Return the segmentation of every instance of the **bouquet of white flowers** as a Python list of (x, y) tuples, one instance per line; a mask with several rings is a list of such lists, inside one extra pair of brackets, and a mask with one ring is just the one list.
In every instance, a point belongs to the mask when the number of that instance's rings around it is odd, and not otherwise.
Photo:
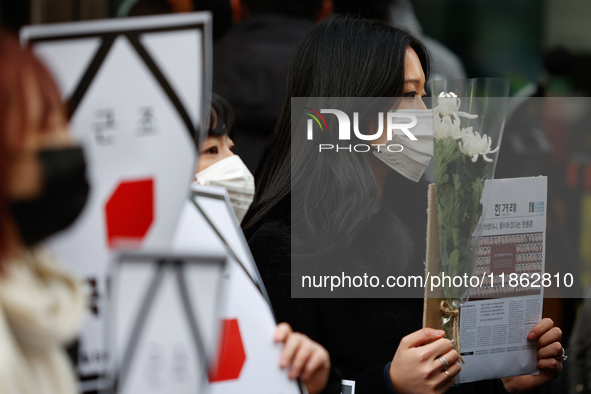
[[(474, 255), (479, 238), (475, 232), (481, 218), (483, 207), (481, 200), (485, 180), (489, 171), (489, 165), (494, 159), (488, 156), (499, 151), (499, 145), (492, 149), (492, 139), (486, 134), (477, 132), (471, 124), (479, 116), (460, 110), (461, 102), (460, 98), (452, 92), (441, 92), (436, 99), (436, 106), (433, 111), (434, 117), (434, 145), (435, 177), (437, 200), (437, 219), (439, 231), (439, 245), (441, 260), (441, 272), (450, 277), (461, 277), (465, 274), (471, 275), (473, 271)], [(460, 304), (468, 288), (449, 283), (443, 287), (443, 300), (440, 306), (442, 313), (442, 327), (446, 332), (446, 337), (450, 339), (459, 352), (459, 337), (458, 318)]]
[[(440, 93), (438, 105), (434, 110), (434, 136), (435, 178), (437, 189), (437, 214), (439, 229), (439, 242), (444, 272), (450, 276), (461, 276), (465, 273), (471, 271), (470, 260), (472, 235), (482, 213), (482, 204), (480, 203), (488, 166), (492, 160), (487, 155), (498, 152), (499, 147), (491, 149), (492, 139), (485, 134), (481, 135), (470, 126), (462, 127), (461, 118), (474, 119), (479, 116), (459, 111), (461, 100), (453, 93)], [(445, 298), (456, 299), (463, 295), (464, 288), (451, 286), (444, 289)]]

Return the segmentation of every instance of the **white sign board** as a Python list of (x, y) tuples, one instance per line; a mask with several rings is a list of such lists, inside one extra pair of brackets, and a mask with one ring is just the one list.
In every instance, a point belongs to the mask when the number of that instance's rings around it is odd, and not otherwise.
[(189, 256), (149, 253), (119, 255), (112, 267), (107, 318), (110, 363), (108, 383), (117, 394), (202, 393), (207, 381), (207, 371), (214, 343), (217, 343), (219, 298), (225, 261), (225, 257), (207, 256)]
[(106, 270), (114, 252), (120, 250), (166, 250), (170, 246), (194, 173), (199, 135), (206, 131), (211, 79), (211, 17), (208, 12), (164, 16), (69, 23), (44, 26), (27, 26), (21, 32), (21, 38), (46, 64), (55, 77), (68, 104), (70, 124), (74, 137), (83, 147), (86, 153), (91, 191), (86, 207), (76, 222), (67, 230), (49, 240), (48, 247), (91, 285), (93, 314), (86, 323), (80, 342), (78, 371), (81, 376), (84, 391), (95, 389), (93, 384), (105, 370), (108, 355), (104, 342), (104, 301)]
[(209, 375), (208, 393), (220, 394), (261, 392), (268, 393), (300, 394), (305, 392), (305, 387), (298, 382), (288, 378), (287, 371), (280, 368), (279, 363), (282, 345), (274, 343), (274, 335), (276, 328), (276, 322), (261, 280), (239, 225), (235, 216), (225, 189), (213, 187), (194, 185), (191, 201), (186, 202), (173, 243), (174, 253), (189, 253), (193, 250), (198, 250), (205, 254), (226, 252), (228, 261), (224, 274), (223, 294), (220, 309), (222, 336), (218, 354), (212, 361), (213, 365)]

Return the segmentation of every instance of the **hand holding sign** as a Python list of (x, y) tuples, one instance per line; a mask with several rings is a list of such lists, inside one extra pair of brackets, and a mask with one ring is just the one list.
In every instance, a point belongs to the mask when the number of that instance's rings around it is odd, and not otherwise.
[[(404, 337), (400, 343), (391, 364), (389, 373), (394, 390), (399, 393), (444, 393), (451, 387), (454, 377), (460, 372), (459, 355), (449, 340), (443, 338), (444, 331), (427, 328), (423, 328)], [(446, 366), (440, 358), (446, 361)]]
[(528, 391), (540, 387), (554, 379), (561, 373), (563, 368), (562, 361), (563, 361), (564, 349), (560, 342), (562, 338), (562, 332), (559, 327), (554, 327), (554, 323), (550, 318), (545, 318), (532, 329), (528, 336), (529, 340), (537, 340), (538, 354), (538, 367), (541, 373), (537, 375), (526, 375), (503, 378), (503, 384), (506, 390), (511, 393)]
[(274, 341), (285, 344), (279, 363), (282, 368), (289, 367), (289, 377), (292, 379), (301, 378), (304, 382), (309, 393), (312, 394), (320, 393), (325, 387), (328, 381), (331, 364), (328, 351), (322, 346), (305, 335), (300, 333), (294, 332), (288, 323), (280, 323), (277, 327)]

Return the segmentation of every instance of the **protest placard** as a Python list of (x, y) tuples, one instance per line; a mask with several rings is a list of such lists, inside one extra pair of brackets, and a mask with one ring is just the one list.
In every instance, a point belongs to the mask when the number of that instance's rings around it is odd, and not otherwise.
[(84, 391), (97, 389), (97, 382), (104, 371), (109, 356), (104, 343), (104, 299), (108, 263), (117, 250), (164, 250), (169, 247), (194, 174), (197, 153), (196, 146), (201, 133), (206, 133), (211, 84), (211, 17), (209, 13), (191, 13), (177, 15), (80, 22), (24, 27), (20, 34), (23, 44), (30, 45), (56, 78), (68, 107), (72, 134), (85, 150), (91, 192), (86, 207), (75, 223), (67, 230), (50, 239), (47, 246), (78, 275), (88, 281), (92, 298), (92, 315), (87, 321), (80, 339), (78, 371), (82, 379)]

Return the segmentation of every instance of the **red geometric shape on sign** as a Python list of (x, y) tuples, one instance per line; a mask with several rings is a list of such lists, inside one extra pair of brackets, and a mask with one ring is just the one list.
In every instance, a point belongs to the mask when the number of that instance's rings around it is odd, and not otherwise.
[(119, 184), (107, 202), (105, 207), (106, 225), (109, 248), (113, 249), (120, 245), (131, 246), (138, 246), (142, 242), (153, 222), (154, 218), (154, 180), (150, 179), (123, 182)]
[(220, 350), (218, 355), (217, 364), (209, 373), (209, 380), (211, 383), (229, 380), (238, 379), (245, 361), (246, 356), (237, 319), (227, 319), (222, 321), (222, 334)]

